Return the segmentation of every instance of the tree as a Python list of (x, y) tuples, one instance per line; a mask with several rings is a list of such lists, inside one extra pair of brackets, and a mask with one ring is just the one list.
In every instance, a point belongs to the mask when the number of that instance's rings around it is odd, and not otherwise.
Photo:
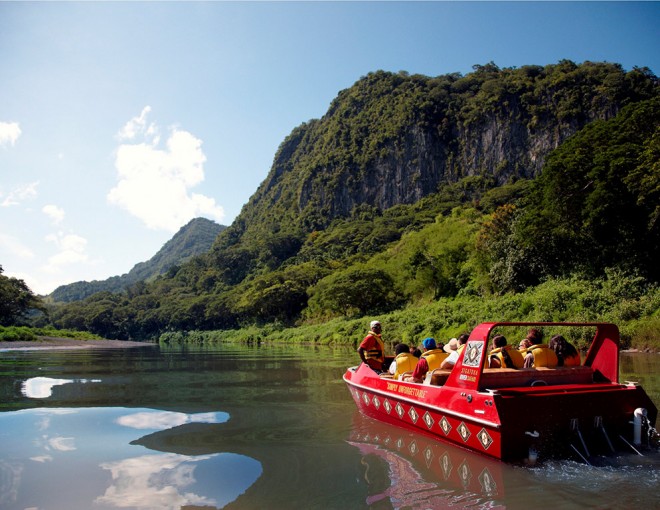
[(385, 311), (393, 307), (397, 299), (392, 278), (382, 270), (356, 267), (334, 274), (320, 281), (313, 293), (314, 305), (320, 311), (327, 311), (337, 314), (349, 315), (356, 312), (360, 315)]
[(4, 276), (2, 266), (0, 266), (0, 325), (6, 326), (19, 324), (30, 311), (36, 309), (43, 310), (44, 306), (40, 299), (36, 297), (23, 280)]

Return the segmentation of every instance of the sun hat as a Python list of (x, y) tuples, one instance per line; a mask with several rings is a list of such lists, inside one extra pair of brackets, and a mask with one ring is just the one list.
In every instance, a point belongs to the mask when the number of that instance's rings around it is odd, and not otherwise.
[(458, 349), (458, 341), (456, 338), (452, 338), (444, 347), (443, 350), (448, 353), (450, 353)]
[(379, 321), (373, 320), (375, 321), (371, 321), (370, 326), (371, 330), (372, 329), (376, 326), (381, 326), (381, 323)]
[(436, 343), (434, 338), (429, 337), (425, 339), (424, 339), (422, 343), (423, 347), (427, 350), (435, 349), (436, 347)]

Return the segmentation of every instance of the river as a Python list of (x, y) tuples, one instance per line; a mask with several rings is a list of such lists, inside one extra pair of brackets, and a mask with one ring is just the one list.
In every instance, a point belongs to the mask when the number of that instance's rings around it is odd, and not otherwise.
[[(0, 351), (0, 508), (4, 510), (207, 509), (344, 509), (541, 508), (582, 509), (657, 508), (660, 477), (660, 453), (645, 451), (643, 456), (625, 454), (591, 466), (574, 460), (546, 462), (530, 467), (505, 464), (361, 416), (341, 378), (347, 365), (356, 363), (356, 353), (346, 348), (224, 345), (216, 347), (148, 347), (132, 349)], [(621, 380), (639, 380), (656, 403), (660, 405), (660, 355), (621, 354)]]

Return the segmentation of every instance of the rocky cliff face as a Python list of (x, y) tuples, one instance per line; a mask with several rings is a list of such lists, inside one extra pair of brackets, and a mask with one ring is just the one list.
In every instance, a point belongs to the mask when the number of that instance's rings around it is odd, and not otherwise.
[(269, 175), (246, 206), (233, 229), (248, 232), (253, 224), (263, 230), (278, 231), (287, 228), (300, 234), (324, 227), (334, 218), (349, 216), (356, 206), (367, 204), (383, 210), (399, 204), (411, 204), (435, 192), (444, 185), (472, 176), (481, 176), (493, 187), (520, 178), (532, 178), (539, 174), (549, 153), (590, 122), (612, 118), (625, 104), (657, 95), (657, 78), (646, 69), (625, 72), (619, 65), (586, 63), (581, 65), (563, 61), (553, 66), (501, 70), (494, 65), (482, 66), (468, 76), (451, 75), (435, 78), (378, 72), (363, 78), (351, 88), (341, 92), (324, 117), (300, 126), (281, 145)]

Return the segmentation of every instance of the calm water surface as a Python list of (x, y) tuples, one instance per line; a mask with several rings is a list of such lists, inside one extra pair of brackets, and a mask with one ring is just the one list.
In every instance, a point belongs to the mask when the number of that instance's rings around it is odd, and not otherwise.
[[(360, 416), (341, 378), (347, 365), (356, 363), (356, 352), (347, 349), (231, 346), (208, 348), (143, 348), (123, 350), (0, 351), (0, 508), (4, 510), (205, 509), (292, 509), (593, 508), (657, 508), (660, 477), (660, 456), (657, 452), (617, 457), (597, 467), (569, 460), (528, 467), (505, 464)], [(658, 406), (660, 402), (660, 355), (622, 355), (621, 380), (639, 380)]]

